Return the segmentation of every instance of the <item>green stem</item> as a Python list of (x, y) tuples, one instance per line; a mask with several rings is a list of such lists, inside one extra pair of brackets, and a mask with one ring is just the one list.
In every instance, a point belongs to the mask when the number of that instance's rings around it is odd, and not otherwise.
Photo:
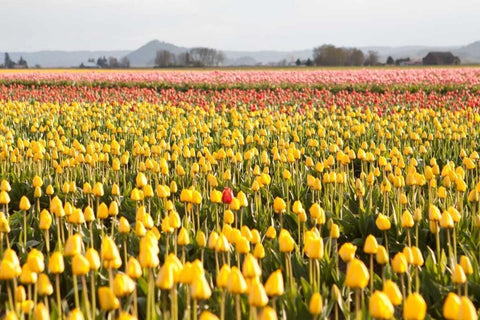
[(74, 293), (75, 303), (75, 307), (78, 308), (80, 307), (79, 297), (78, 290), (77, 278), (75, 274), (73, 277)]
[(56, 289), (57, 307), (59, 315), (59, 319), (63, 319), (62, 316), (62, 310), (60, 289), (60, 281), (58, 272), (56, 275), (56, 279), (55, 281)]
[(241, 306), (240, 295), (238, 294), (235, 295), (236, 311), (236, 320), (241, 320)]
[(374, 276), (373, 269), (373, 254), (370, 254), (370, 292), (373, 293), (373, 277), (374, 279), (373, 274)]
[(92, 303), (91, 318), (94, 319), (95, 319), (96, 313), (96, 302), (95, 283), (95, 271), (91, 271), (90, 274), (91, 297)]

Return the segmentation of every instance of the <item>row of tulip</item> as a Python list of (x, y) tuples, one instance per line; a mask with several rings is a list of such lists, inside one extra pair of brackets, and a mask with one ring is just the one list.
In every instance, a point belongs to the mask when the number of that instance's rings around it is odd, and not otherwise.
[(78, 70), (62, 69), (54, 70), (50, 69), (42, 70), (5, 70), (0, 73), (0, 80), (7, 81), (26, 81), (30, 82), (59, 81), (79, 83), (99, 82), (124, 83), (164, 83), (187, 84), (197, 83), (214, 84), (258, 84), (267, 83), (275, 85), (288, 83), (293, 84), (343, 84), (376, 83), (381, 85), (398, 84), (427, 84), (431, 85), (452, 84), (461, 84), (465, 86), (480, 85), (480, 68), (474, 67), (452, 68), (369, 68), (347, 69), (326, 68), (290, 69), (283, 69), (223, 70), (105, 70)]
[(197, 106), (193, 103), (136, 103), (133, 111), (131, 103), (51, 103), (11, 101), (0, 103), (0, 133), (0, 303), (7, 319), (38, 318), (100, 319), (105, 318), (222, 319), (331, 318), (422, 319), (427, 318), (476, 319), (480, 293), (480, 211), (480, 186), (478, 144), (478, 113), (475, 104), (440, 108), (409, 108), (393, 105), (385, 113), (364, 105), (322, 107), (317, 103), (303, 106), (301, 112), (268, 104), (256, 111), (247, 104), (226, 108), (214, 104)]
[(129, 105), (134, 112), (137, 104), (143, 102), (154, 104), (168, 104), (179, 106), (184, 104), (210, 108), (212, 104), (218, 108), (225, 106), (230, 109), (245, 105), (254, 110), (268, 107), (277, 106), (279, 111), (292, 112), (292, 106), (294, 111), (301, 112), (306, 108), (314, 106), (327, 107), (334, 105), (341, 108), (352, 106), (359, 108), (369, 108), (377, 112), (390, 112), (389, 110), (396, 107), (438, 109), (436, 108), (457, 109), (474, 108), (480, 106), (480, 96), (467, 90), (450, 92), (444, 94), (436, 92), (427, 93), (421, 90), (413, 93), (389, 91), (383, 93), (346, 91), (334, 92), (330, 89), (320, 90), (309, 88), (300, 89), (288, 88), (269, 90), (262, 89), (258, 90), (251, 89), (245, 90), (234, 89), (216, 90), (205, 90), (195, 89), (184, 91), (169, 89), (156, 90), (147, 88), (131, 87), (116, 88), (46, 85), (29, 86), (23, 85), (0, 86), (0, 101), (22, 101), (40, 103), (48, 103), (56, 105), (86, 103), (108, 103), (116, 106)]

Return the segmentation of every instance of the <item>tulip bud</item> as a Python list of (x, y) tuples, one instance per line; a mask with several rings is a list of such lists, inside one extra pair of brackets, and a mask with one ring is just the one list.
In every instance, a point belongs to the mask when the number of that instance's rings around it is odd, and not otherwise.
[(340, 237), (340, 233), (339, 226), (335, 223), (333, 223), (330, 229), (330, 238), (333, 239), (338, 239)]
[(412, 293), (406, 298), (403, 310), (403, 316), (405, 320), (421, 320), (425, 319), (427, 307), (425, 302), (422, 296), (418, 293)]
[(103, 202), (98, 206), (97, 214), (97, 218), (100, 219), (107, 219), (109, 216), (109, 210), (107, 205)]
[(227, 239), (225, 235), (223, 234), (221, 234), (218, 238), (215, 245), (215, 251), (220, 252), (228, 252), (230, 249), (230, 247)]
[(323, 239), (319, 237), (318, 238), (314, 238), (309, 241), (308, 242), (305, 247), (305, 252), (310, 259), (322, 259), (324, 255), (324, 250)]
[(187, 229), (186, 229), (183, 227), (182, 227), (179, 232), (178, 236), (178, 240), (177, 241), (178, 245), (183, 246), (188, 245), (190, 242), (190, 238)]
[(368, 271), (366, 267), (362, 261), (355, 258), (349, 262), (347, 268), (345, 284), (351, 288), (357, 288), (361, 289), (367, 286), (370, 277)]
[(376, 225), (379, 230), (384, 231), (389, 230), (391, 227), (391, 223), (389, 219), (389, 218), (382, 214), (379, 214), (376, 220)]
[(387, 253), (386, 249), (383, 245), (379, 245), (378, 248), (376, 255), (376, 260), (378, 264), (383, 265), (388, 263), (389, 261), (389, 257)]
[(269, 226), (266, 231), (265, 236), (270, 239), (272, 239), (276, 238), (277, 234), (276, 236), (276, 231), (274, 227), (273, 226)]
[(258, 307), (264, 307), (268, 302), (268, 298), (264, 288), (262, 284), (258, 279), (259, 278), (252, 278), (252, 281), (249, 287), (249, 290), (248, 301), (251, 306)]
[(38, 294), (41, 296), (50, 296), (53, 292), (53, 287), (47, 275), (43, 273), (40, 273), (38, 277), (37, 286)]
[(435, 205), (431, 204), (429, 206), (429, 220), (434, 221), (439, 221), (441, 218), (441, 214), (439, 209)]
[(26, 284), (34, 284), (37, 282), (38, 278), (37, 274), (31, 270), (28, 264), (24, 264), (22, 268), (21, 267), (20, 281), (21, 283)]
[(66, 256), (74, 256), (81, 253), (82, 243), (82, 239), (80, 235), (79, 234), (75, 234), (70, 236), (69, 236), (66, 242), (64, 254)]
[(126, 218), (122, 216), (119, 220), (118, 232), (121, 234), (127, 234), (129, 233), (131, 228), (129, 223), (127, 219)]
[(393, 305), (396, 306), (400, 305), (403, 299), (402, 294), (396, 283), (391, 280), (386, 280), (384, 283), (383, 288), (383, 292), (386, 294)]
[(416, 266), (421, 266), (425, 263), (424, 262), (423, 256), (419, 248), (415, 246), (414, 245), (411, 249), (411, 251), (413, 259), (412, 264)]
[(101, 309), (107, 311), (114, 310), (119, 308), (119, 300), (115, 296), (112, 289), (109, 287), (100, 287), (98, 290), (98, 295)]
[(252, 254), (247, 254), (242, 265), (242, 270), (244, 277), (248, 279), (261, 276), (262, 272), (257, 260)]
[(127, 263), (126, 269), (126, 273), (129, 277), (133, 279), (137, 279), (141, 277), (142, 275), (142, 271), (141, 266), (137, 259), (133, 257), (130, 257)]
[(265, 290), (268, 296), (273, 297), (279, 296), (283, 294), (284, 292), (284, 283), (282, 273), (280, 269), (278, 269), (271, 274), (267, 280), (265, 284)]
[(94, 248), (90, 248), (86, 250), (85, 258), (87, 259), (89, 267), (89, 270), (92, 271), (98, 270), (100, 267), (100, 258), (98, 253)]
[(31, 205), (28, 198), (26, 196), (22, 196), (20, 200), (19, 207), (20, 210), (24, 211), (28, 211), (30, 209)]
[(198, 300), (204, 300), (210, 298), (210, 297), (212, 293), (211, 289), (206, 279), (204, 274), (203, 274), (199, 277), (194, 277), (191, 287), (192, 298)]
[(90, 265), (88, 259), (81, 255), (82, 254), (78, 254), (73, 257), (72, 262), (72, 274), (76, 276), (80, 276), (88, 274), (90, 270)]
[(460, 258), (460, 264), (462, 267), (466, 275), (468, 275), (473, 274), (473, 268), (469, 258), (467, 256), (463, 255)]
[(36, 249), (33, 249), (28, 253), (27, 258), (27, 263), (29, 266), (30, 270), (31, 270), (36, 273), (40, 273), (43, 272), (45, 267), (44, 262), (44, 258), (43, 253)]
[(101, 182), (97, 182), (94, 186), (92, 192), (96, 197), (102, 197), (104, 195), (104, 191), (103, 184)]
[(35, 320), (41, 320), (45, 319), (46, 320), (50, 319), (50, 316), (47, 307), (41, 302), (37, 304), (35, 309), (34, 316)]
[(414, 225), (414, 221), (413, 217), (409, 211), (405, 210), (402, 215), (401, 220), (401, 224), (403, 228), (412, 228)]
[(458, 284), (462, 284), (466, 282), (466, 276), (462, 267), (460, 264), (457, 264), (454, 269), (454, 271), (452, 275), (452, 282)]
[(477, 311), (471, 300), (468, 297), (464, 296), (462, 297), (461, 298), (461, 302), (457, 319), (468, 320), (474, 320), (478, 319), (477, 312)]
[(231, 269), (230, 275), (228, 283), (228, 291), (233, 294), (241, 294), (246, 292), (247, 290), (247, 285), (243, 276), (238, 268), (234, 266)]
[(295, 244), (295, 240), (291, 237), (290, 233), (285, 229), (280, 230), (279, 241), (280, 252), (292, 252), (294, 249)]
[(223, 191), (222, 196), (222, 202), (225, 204), (229, 204), (231, 203), (234, 196), (233, 192), (230, 188), (226, 187)]
[(222, 203), (222, 192), (219, 191), (215, 189), (211, 191), (210, 196), (210, 201), (213, 203)]
[(368, 254), (376, 254), (378, 250), (378, 244), (376, 238), (372, 235), (368, 235), (365, 242), (364, 247), (364, 252)]
[(447, 296), (443, 305), (443, 315), (445, 319), (452, 320), (458, 319), (462, 319), (464, 318), (459, 318), (460, 307), (462, 303), (461, 299), (459, 296), (452, 292), (450, 292)]
[(394, 272), (399, 273), (404, 273), (407, 271), (408, 265), (407, 260), (403, 252), (398, 252), (394, 257), (392, 261), (392, 265)]
[(349, 242), (347, 242), (342, 245), (339, 250), (339, 254), (341, 258), (344, 262), (348, 262), (354, 259), (356, 250), (357, 248), (356, 246)]
[(317, 292), (315, 292), (312, 296), (309, 303), (309, 312), (313, 315), (315, 316), (320, 314), (322, 312), (323, 308), (323, 303), (321, 294)]
[(285, 212), (286, 207), (286, 203), (285, 202), (282, 198), (276, 197), (274, 200), (273, 204), (273, 208), (275, 213), (280, 214), (284, 212)]
[(253, 253), (255, 258), (260, 259), (264, 258), (265, 256), (265, 250), (263, 244), (260, 242), (258, 242), (255, 246)]
[(376, 319), (388, 319), (392, 318), (394, 313), (394, 309), (393, 305), (386, 294), (382, 292), (377, 290), (371, 296), (369, 302), (369, 311), (371, 316)]
[(52, 254), (48, 262), (49, 264), (49, 269), (50, 273), (55, 274), (59, 274), (63, 273), (65, 267), (64, 266), (64, 261), (63, 257), (61, 253), (57, 251)]
[(127, 275), (122, 273), (117, 273), (114, 279), (113, 287), (113, 291), (116, 297), (123, 297), (128, 295), (132, 293), (135, 289), (136, 285), (134, 281)]

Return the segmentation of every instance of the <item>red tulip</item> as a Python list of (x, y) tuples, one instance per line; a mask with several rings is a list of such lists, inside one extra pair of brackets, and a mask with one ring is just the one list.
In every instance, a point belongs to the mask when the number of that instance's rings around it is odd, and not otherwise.
[(226, 187), (225, 188), (222, 194), (222, 202), (225, 204), (229, 204), (231, 203), (234, 196), (233, 192), (230, 188)]

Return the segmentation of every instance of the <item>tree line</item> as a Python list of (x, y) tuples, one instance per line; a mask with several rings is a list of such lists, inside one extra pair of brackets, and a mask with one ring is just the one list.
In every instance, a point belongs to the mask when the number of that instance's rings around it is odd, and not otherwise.
[(223, 52), (214, 49), (203, 47), (197, 47), (181, 53), (177, 54), (177, 55), (167, 50), (161, 50), (157, 51), (154, 63), (156, 67), (210, 67), (219, 66), (225, 60), (225, 56)]
[(10, 69), (15, 68), (28, 68), (28, 64), (26, 60), (21, 57), (20, 58), (18, 62), (13, 61), (10, 57), (9, 53), (5, 52), (4, 57), (4, 61), (3, 65), (0, 65), (0, 68)]
[[(107, 58), (106, 56), (102, 56), (104, 57), (99, 57), (96, 61), (92, 58), (88, 59), (89, 64), (90, 63), (94, 63), (99, 68), (130, 68), (130, 62), (128, 58), (124, 57), (119, 60), (118, 58), (111, 56)], [(90, 66), (87, 66), (83, 63), (81, 63), (79, 67), (80, 68), (87, 68)]]
[(333, 45), (329, 44), (325, 44), (313, 50), (313, 61), (316, 66), (367, 66), (378, 65), (379, 61), (378, 54), (374, 51), (369, 51), (365, 54), (359, 49), (355, 48), (351, 48), (337, 47)]

